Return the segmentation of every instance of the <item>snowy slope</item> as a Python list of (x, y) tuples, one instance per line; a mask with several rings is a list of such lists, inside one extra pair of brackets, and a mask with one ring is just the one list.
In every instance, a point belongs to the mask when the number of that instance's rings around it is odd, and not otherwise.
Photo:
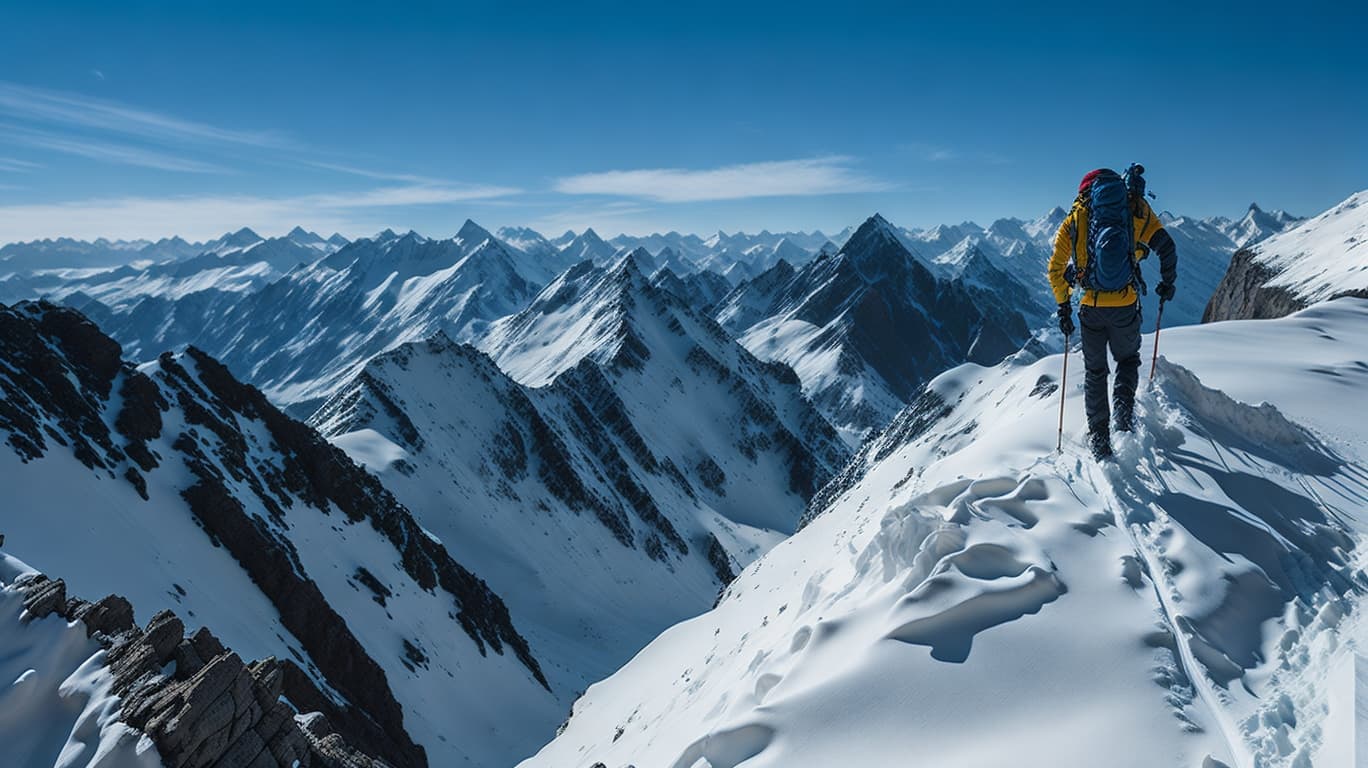
[[(781, 530), (791, 525), (790, 516), (821, 483), (813, 483), (844, 462), (845, 450), (829, 426), (801, 395), (791, 370), (757, 361), (711, 320), (696, 313), (675, 295), (652, 286), (630, 256), (606, 269), (584, 262), (555, 279), (523, 311), (495, 322), (479, 344), (511, 378), (528, 387), (544, 387), (587, 360), (600, 367), (629, 418), (655, 454), (684, 460), (679, 469), (694, 487), (717, 487), (717, 508), (729, 519)], [(778, 502), (747, 498), (756, 488), (777, 494)]]
[(1255, 247), (1255, 260), (1277, 274), (1267, 285), (1286, 289), (1304, 302), (1313, 303), (1348, 292), (1368, 290), (1368, 191), (1362, 191), (1350, 197), (1338, 205), (1292, 229), (1264, 240)]
[(719, 456), (711, 466), (731, 485), (704, 485), (694, 465), (712, 461), (700, 450), (671, 455), (647, 442), (603, 371), (587, 360), (558, 377), (552, 385), (533, 390), (511, 380), (483, 353), (440, 336), (426, 342), (406, 345), (373, 360), (363, 374), (322, 408), (313, 420), (334, 443), (368, 465), (425, 526), (508, 602), (512, 616), (550, 680), (561, 706), (554, 712), (521, 717), (549, 740), (575, 695), (620, 666), (666, 626), (706, 610), (735, 572), (793, 529), (806, 501), (765, 483), (773, 480), (738, 456)]
[[(612, 672), (663, 628), (707, 609), (734, 573), (793, 530), (812, 495), (849, 455), (831, 427), (805, 401), (791, 372), (761, 363), (671, 292), (650, 285), (630, 255), (607, 270), (585, 261), (556, 280), (523, 312), (496, 322), (484, 344), (500, 361), (440, 335), (379, 356), (317, 412), (310, 421), (356, 459), (366, 463), (421, 521), (505, 600), (565, 708), (590, 683)], [(565, 710), (550, 717), (523, 717), (549, 739)]]
[(77, 594), (126, 596), (143, 618), (166, 608), (207, 627), (244, 658), (276, 657), (303, 670), (284, 692), (300, 710), (325, 707), (328, 719), (352, 739), (396, 765), (440, 765), (505, 764), (535, 747), (545, 735), (523, 726), (520, 717), (551, 717), (562, 711), (501, 600), (450, 556), (381, 485), (307, 427), (282, 415), (256, 390), (236, 382), (221, 365), (195, 349), (135, 368), (120, 361), (118, 346), (74, 312), (49, 305), (27, 304), (0, 310), (0, 477), (5, 478), (6, 501), (0, 516), (6, 549), (40, 570), (62, 576)]
[[(1368, 301), (1345, 299), (1282, 320), (1189, 327), (1166, 332), (1158, 386), (1140, 396), (1140, 430), (1118, 443), (1119, 462), (1096, 466), (1081, 447), (1081, 388), (1076, 377), (1066, 387), (1069, 429), (1063, 455), (1054, 453), (1059, 357), (956, 368), (940, 377), (819, 496), (809, 525), (745, 570), (710, 613), (674, 627), (578, 701), (564, 732), (524, 767), (578, 765), (721, 766), (1116, 765), (1173, 766), (1320, 766), (1352, 749), (1353, 716), (1336, 679), (1368, 640), (1355, 612), (1368, 583), (1360, 569), (1368, 476), (1365, 426), (1343, 416), (1368, 383)], [(1280, 352), (1251, 361), (1245, 351), (1255, 346)]]

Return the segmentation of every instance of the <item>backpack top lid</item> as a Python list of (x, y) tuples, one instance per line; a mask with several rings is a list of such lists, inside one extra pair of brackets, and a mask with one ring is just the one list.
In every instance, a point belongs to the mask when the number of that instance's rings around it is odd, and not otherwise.
[(1079, 194), (1083, 192), (1090, 187), (1093, 182), (1099, 175), (1108, 174), (1116, 176), (1116, 172), (1108, 168), (1099, 168), (1089, 172), (1083, 176), (1078, 189)]

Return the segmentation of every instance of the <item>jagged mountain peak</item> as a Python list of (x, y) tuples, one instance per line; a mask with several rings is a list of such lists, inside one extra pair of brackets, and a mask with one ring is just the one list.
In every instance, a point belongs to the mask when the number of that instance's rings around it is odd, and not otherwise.
[(645, 275), (641, 264), (650, 264), (655, 260), (645, 247), (639, 246), (622, 255), (612, 267), (612, 272), (634, 272), (640, 275)]
[(915, 257), (903, 242), (895, 228), (882, 216), (875, 214), (860, 225), (837, 254), (853, 267), (866, 282), (874, 283), (903, 272), (916, 262)]
[(473, 245), (494, 237), (489, 231), (479, 225), (471, 219), (466, 219), (462, 226), (456, 235), (456, 240), (468, 244)]
[(219, 241), (219, 247), (224, 249), (239, 248), (243, 248), (263, 240), (263, 238), (251, 229), (247, 227), (243, 227), (234, 232), (226, 233)]

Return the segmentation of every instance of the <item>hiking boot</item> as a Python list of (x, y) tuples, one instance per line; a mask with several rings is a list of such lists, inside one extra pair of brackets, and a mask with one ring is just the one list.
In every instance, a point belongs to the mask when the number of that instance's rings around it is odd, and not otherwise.
[(1116, 431), (1121, 432), (1132, 432), (1134, 427), (1134, 418), (1133, 407), (1124, 407), (1119, 402), (1114, 405), (1114, 426)]
[(1105, 431), (1096, 431), (1089, 434), (1089, 443), (1092, 454), (1095, 459), (1099, 461), (1105, 460), (1113, 456), (1113, 451), (1111, 445), (1109, 432)]

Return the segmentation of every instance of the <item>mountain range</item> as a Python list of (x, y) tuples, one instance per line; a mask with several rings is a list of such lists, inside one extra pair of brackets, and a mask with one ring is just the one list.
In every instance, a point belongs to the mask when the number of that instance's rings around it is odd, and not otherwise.
[[(1121, 749), (1144, 764), (1326, 766), (1350, 744), (1356, 716), (1336, 694), (1362, 632), (1363, 433), (1348, 413), (1368, 378), (1363, 362), (1362, 193), (1309, 220), (1251, 208), (1241, 220), (1163, 217), (1179, 244), (1179, 300), (1169, 306), (1154, 385), (1140, 396), (1138, 431), (1118, 439), (1119, 464), (1094, 465), (1081, 445), (1081, 378), (1065, 378), (1042, 268), (1063, 214), (910, 230), (875, 215), (843, 232), (601, 238), (591, 229), (550, 239), (523, 227), (491, 232), (468, 220), (451, 239), (388, 231), (346, 243), (297, 229), (278, 239), (240, 230), (175, 259), (105, 268), (23, 270), (0, 282), (0, 472), (9, 494), (0, 519), (0, 669), (0, 739), (21, 764), (114, 768), (203, 765), (709, 766), (1101, 763)], [(1225, 318), (1283, 318), (1174, 328), (1214, 305)], [(1060, 406), (1069, 415), (1055, 453)]]

